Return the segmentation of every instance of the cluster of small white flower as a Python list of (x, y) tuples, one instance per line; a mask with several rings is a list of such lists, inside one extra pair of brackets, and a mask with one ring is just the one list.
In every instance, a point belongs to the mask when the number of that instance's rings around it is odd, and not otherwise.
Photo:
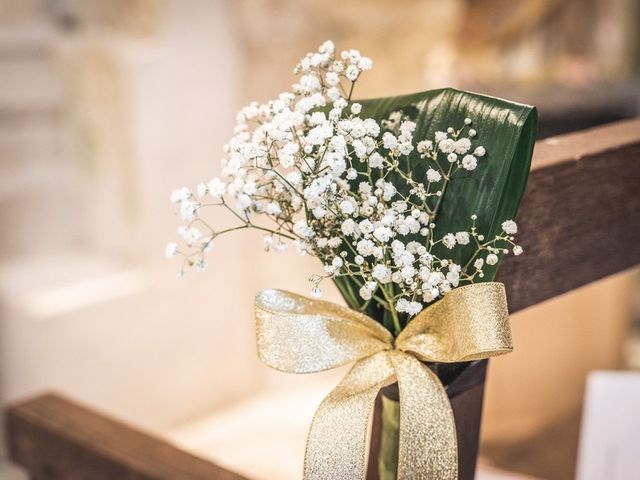
[[(324, 263), (324, 274), (312, 277), (314, 294), (320, 294), (319, 284), (322, 279), (348, 276), (359, 281), (359, 302), (365, 307), (372, 299), (394, 314), (413, 316), (431, 302), (458, 286), (483, 276), (483, 266), (497, 263), (499, 255), (511, 249), (516, 256), (523, 250), (513, 243), (517, 227), (511, 219), (503, 223), (501, 234), (487, 241), (477, 230), (475, 215), (469, 231), (451, 232), (438, 239), (433, 238), (436, 219), (446, 187), (458, 170), (475, 170), (486, 153), (485, 147), (472, 144), (477, 134), (469, 117), (458, 127), (436, 132), (433, 139), (414, 140), (416, 124), (400, 112), (394, 112), (383, 122), (361, 117), (362, 105), (351, 101), (354, 85), (362, 72), (371, 69), (372, 61), (355, 50), (344, 51), (336, 58), (333, 42), (325, 42), (316, 53), (309, 53), (294, 70), (301, 77), (291, 93), (285, 93), (265, 104), (251, 103), (239, 112), (234, 136), (226, 146), (221, 177), (199, 185), (194, 193), (184, 187), (170, 195), (185, 223), (178, 231), (189, 251), (181, 251), (174, 242), (167, 246), (167, 256), (183, 255), (184, 266), (206, 267), (204, 255), (211, 247), (215, 237), (234, 230), (254, 228), (265, 232), (264, 247), (283, 252), (293, 240), (299, 253), (317, 256)], [(240, 221), (238, 226), (222, 230), (214, 230), (201, 216), (202, 209), (209, 206), (224, 207)], [(466, 265), (459, 265), (449, 259), (435, 257), (433, 250), (440, 243), (449, 251), (458, 245), (475, 245), (476, 251)], [(410, 154), (419, 156), (425, 166), (420, 179), (407, 163)]]

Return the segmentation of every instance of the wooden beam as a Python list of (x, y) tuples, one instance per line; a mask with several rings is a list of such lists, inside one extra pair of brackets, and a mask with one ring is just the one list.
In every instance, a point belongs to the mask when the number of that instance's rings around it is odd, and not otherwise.
[(54, 394), (46, 394), (8, 408), (7, 413), (8, 444), (11, 459), (25, 468), (33, 480), (112, 480), (116, 479), (141, 480), (248, 480), (243, 477), (181, 450), (170, 444), (164, 439), (147, 434)]
[(516, 312), (589, 283), (640, 264), (640, 119), (634, 119), (552, 138), (538, 142), (535, 149), (532, 169), (525, 194), (516, 220), (519, 226), (518, 237), (526, 253), (518, 257), (507, 256), (496, 279), (506, 285), (510, 310)]

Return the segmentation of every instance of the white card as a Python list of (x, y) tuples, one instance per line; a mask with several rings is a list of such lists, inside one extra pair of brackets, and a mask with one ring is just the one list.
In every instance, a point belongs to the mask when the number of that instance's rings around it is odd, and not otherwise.
[(582, 420), (576, 480), (621, 480), (640, 479), (640, 372), (595, 371), (588, 376)]

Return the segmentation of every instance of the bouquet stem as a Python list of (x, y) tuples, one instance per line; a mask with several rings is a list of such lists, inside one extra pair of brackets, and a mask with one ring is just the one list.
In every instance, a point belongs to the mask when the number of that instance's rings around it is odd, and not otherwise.
[(377, 464), (379, 480), (396, 480), (397, 474), (398, 453), (399, 431), (400, 409), (398, 400), (389, 398), (386, 394), (381, 395), (381, 421), (380, 444), (380, 450), (378, 455)]

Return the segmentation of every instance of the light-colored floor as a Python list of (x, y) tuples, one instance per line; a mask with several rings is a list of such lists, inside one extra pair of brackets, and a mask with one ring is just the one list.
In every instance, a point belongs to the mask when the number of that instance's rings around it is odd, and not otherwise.
[[(172, 442), (182, 448), (255, 480), (299, 480), (303, 462), (304, 448), (308, 425), (318, 404), (330, 389), (331, 377), (325, 382), (310, 381), (303, 386), (268, 390), (225, 409), (219, 409), (169, 433), (169, 437)], [(476, 480), (534, 480), (519, 474), (497, 470), (481, 461), (476, 476)]]
[[(530, 477), (519, 476), (511, 473), (494, 470), (489, 467), (480, 466), (476, 476), (476, 480), (537, 480)], [(0, 460), (0, 480), (28, 480), (27, 476), (23, 471), (1, 459)]]

